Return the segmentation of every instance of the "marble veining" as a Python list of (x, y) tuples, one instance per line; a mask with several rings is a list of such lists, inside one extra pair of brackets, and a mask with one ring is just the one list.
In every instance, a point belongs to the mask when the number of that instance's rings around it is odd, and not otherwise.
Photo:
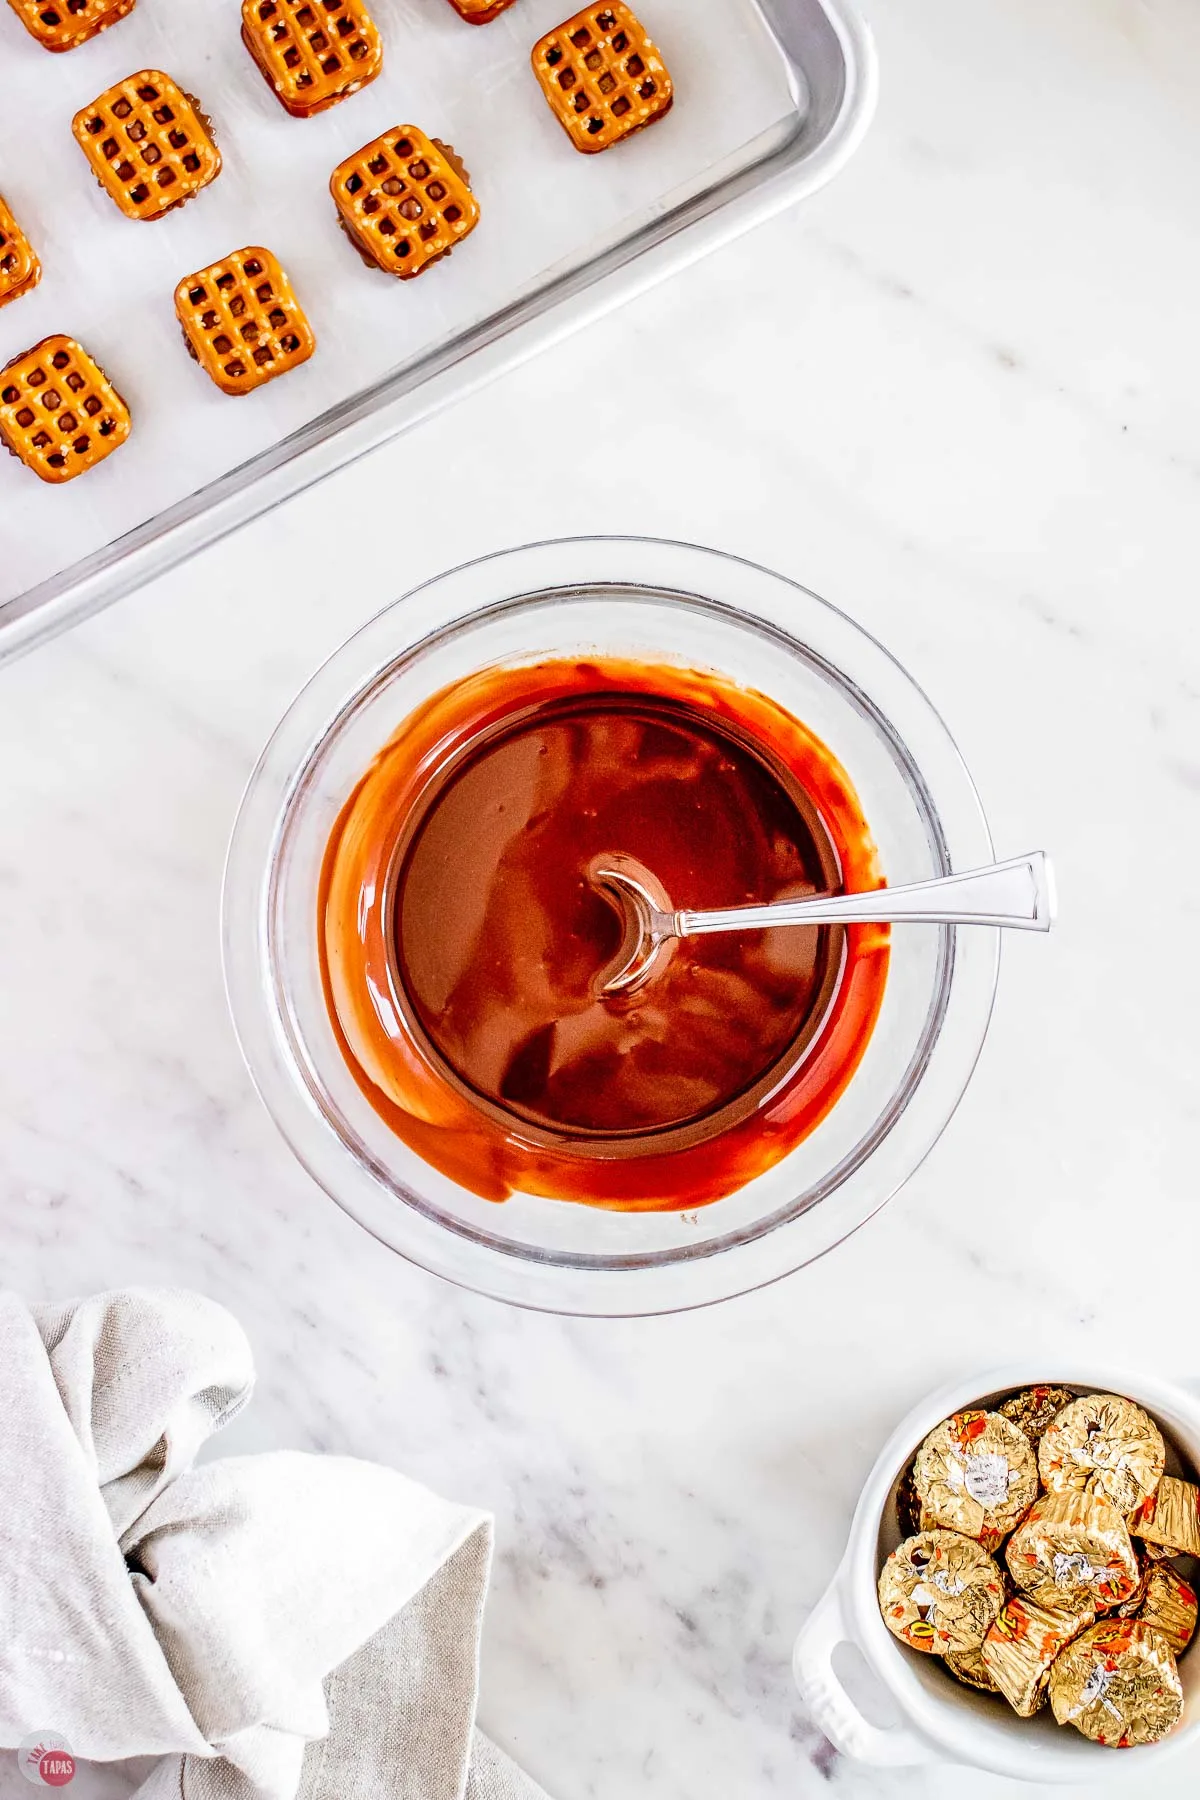
[[(880, 119), (855, 163), (815, 200), (550, 353), (272, 516), (0, 675), (0, 1236), (4, 1280), (35, 1296), (137, 1281), (187, 1282), (229, 1303), (249, 1328), (260, 1368), (258, 1396), (212, 1452), (286, 1446), (380, 1457), (498, 1515), (498, 1550), (486, 1635), (482, 1722), (561, 1800), (815, 1800), (999, 1800), (1017, 1790), (977, 1772), (868, 1770), (837, 1755), (811, 1724), (790, 1682), (791, 1639), (835, 1570), (860, 1484), (893, 1420), (926, 1390), (970, 1364), (1064, 1348), (1200, 1379), (1194, 1327), (1200, 988), (1200, 640), (1196, 628), (1197, 360), (1200, 15), (1190, 0), (915, 0), (874, 10), (884, 72)], [(453, 560), (549, 534), (608, 530), (692, 538), (759, 559), (812, 586), (880, 636), (928, 690), (960, 742), (1003, 852), (1043, 842), (1059, 862), (1062, 922), (1050, 941), (1006, 945), (995, 1021), (975, 1079), (946, 1137), (892, 1206), (833, 1255), (762, 1293), (691, 1317), (611, 1324), (527, 1316), (438, 1284), (379, 1247), (326, 1200), (288, 1155), (244, 1075), (221, 993), (218, 908), (223, 853), (242, 787), (275, 720), (315, 665), (374, 610)], [(423, 476), (421, 532), (384, 532), (417, 467)], [(1154, 1800), (1190, 1797), (1200, 1766), (1188, 1756), (1156, 1778)], [(0, 470), (0, 550), (21, 527), (17, 474)], [(137, 1771), (85, 1773), (76, 1791), (120, 1800)], [(335, 506), (365, 523), (352, 555), (329, 532)], [(10, 1761), (0, 1767), (2, 1800), (29, 1792)]]

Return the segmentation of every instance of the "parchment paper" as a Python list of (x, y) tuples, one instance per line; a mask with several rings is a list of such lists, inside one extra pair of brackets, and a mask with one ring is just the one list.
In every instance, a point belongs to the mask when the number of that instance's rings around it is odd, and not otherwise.
[[(10, 458), (0, 454), (0, 599), (8, 599), (106, 544), (452, 333), (500, 308), (550, 267), (581, 259), (740, 150), (792, 110), (784, 68), (751, 0), (644, 0), (638, 10), (672, 70), (677, 100), (668, 118), (599, 157), (580, 156), (548, 109), (528, 64), (533, 43), (576, 9), (569, 0), (522, 0), (488, 27), (468, 27), (445, 0), (371, 0), (385, 44), (384, 72), (373, 85), (312, 120), (292, 120), (277, 102), (241, 44), (239, 0), (139, 0), (133, 15), (86, 46), (55, 57), (34, 44), (6, 5), (0, 3), (0, 188), (37, 249), (45, 270), (41, 287), (0, 311), (0, 365), (54, 331), (76, 336), (103, 366), (132, 409), (134, 434), (108, 461), (62, 488), (48, 487)], [(373, 136), (408, 122), (454, 145), (466, 163), (483, 212), (478, 230), (443, 263), (407, 284), (364, 267), (337, 227), (327, 183), (334, 166)], [(100, 189), (70, 131), (71, 117), (111, 83), (142, 67), (160, 67), (197, 98), (214, 122), (225, 165), (219, 179), (187, 205), (154, 224), (126, 220)], [(319, 340), (313, 361), (247, 398), (224, 397), (189, 359), (181, 340), (172, 299), (177, 281), (245, 244), (272, 248), (289, 274)], [(636, 385), (637, 370), (621, 369), (613, 378)]]

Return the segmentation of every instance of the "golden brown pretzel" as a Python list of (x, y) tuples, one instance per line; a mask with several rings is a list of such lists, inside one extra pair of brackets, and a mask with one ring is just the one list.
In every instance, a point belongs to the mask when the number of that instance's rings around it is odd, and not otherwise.
[(72, 480), (110, 455), (131, 433), (129, 409), (104, 372), (74, 339), (59, 334), (46, 338), (0, 370), (0, 442), (45, 482), (59, 484)]
[(72, 130), (99, 181), (126, 217), (153, 222), (191, 198), (220, 174), (221, 160), (208, 119), (200, 112), (198, 103), (161, 70), (145, 69), (116, 84), (75, 115)]
[(189, 352), (222, 391), (232, 397), (249, 393), (311, 358), (316, 340), (286, 275), (274, 255), (261, 246), (248, 246), (179, 282), (174, 301)]
[(360, 0), (242, 0), (242, 39), (270, 87), (288, 112), (297, 117), (309, 117), (339, 102), (374, 80), (382, 68), (384, 48), (377, 28)]
[(371, 142), (336, 168), (329, 184), (343, 229), (367, 262), (403, 279), (413, 279), (452, 250), (477, 225), (480, 212), (466, 173), (453, 150), (410, 125), (398, 126)]
[(136, 0), (9, 0), (10, 6), (32, 36), (47, 50), (57, 53), (66, 52), (86, 42), (130, 13)]
[(673, 83), (660, 53), (630, 8), (619, 0), (607, 0), (606, 4), (591, 4), (538, 42), (532, 53), (532, 65), (549, 103), (578, 150), (592, 155), (626, 138), (666, 115), (673, 102)]
[(41, 264), (28, 240), (8, 206), (0, 194), (0, 307), (34, 288), (41, 278)]

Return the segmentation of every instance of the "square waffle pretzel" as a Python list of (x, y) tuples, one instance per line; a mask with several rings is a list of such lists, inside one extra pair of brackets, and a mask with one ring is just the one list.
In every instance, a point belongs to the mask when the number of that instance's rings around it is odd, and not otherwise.
[(127, 406), (102, 370), (75, 340), (60, 334), (45, 339), (0, 370), (0, 442), (46, 483), (64, 484), (102, 461), (123, 443), (131, 432), (131, 418)]
[(475, 228), (481, 215), (464, 167), (450, 147), (429, 138), (415, 126), (397, 126), (365, 146), (335, 169), (329, 185), (344, 231), (367, 262), (403, 279), (412, 279), (446, 255)]
[(382, 68), (383, 48), (377, 27), (359, 0), (243, 0), (241, 34), (245, 45), (281, 103), (292, 116), (307, 117), (328, 108), (374, 80)]
[(316, 340), (286, 275), (274, 255), (260, 246), (248, 246), (178, 283), (174, 300), (188, 350), (222, 392), (234, 396), (249, 393), (310, 359)]
[(0, 195), (0, 307), (28, 292), (39, 283), (42, 274), (40, 262), (4, 199)]
[(451, 4), (463, 19), (474, 25), (482, 25), (490, 22), (510, 7), (515, 0), (449, 0)]
[(126, 217), (152, 222), (190, 199), (220, 174), (221, 161), (208, 120), (200, 113), (198, 103), (161, 71), (147, 68), (114, 85), (73, 117), (72, 130), (99, 181)]
[(618, 0), (608, 0), (608, 4), (590, 5), (539, 41), (531, 54), (534, 70), (550, 105), (577, 149), (589, 154), (601, 151), (663, 117), (673, 104), (673, 84), (662, 57), (629, 6)]
[(136, 0), (9, 0), (9, 4), (32, 36), (47, 50), (57, 53), (69, 51), (86, 42), (133, 11)]

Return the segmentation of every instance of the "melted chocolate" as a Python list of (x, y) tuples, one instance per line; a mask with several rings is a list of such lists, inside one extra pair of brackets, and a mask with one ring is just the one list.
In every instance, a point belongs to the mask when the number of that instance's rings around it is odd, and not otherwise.
[(614, 660), (485, 671), (435, 696), (405, 723), (357, 787), (332, 832), (323, 870), (317, 927), (330, 1018), (354, 1077), (383, 1119), (430, 1163), (480, 1195), (502, 1200), (512, 1189), (620, 1208), (684, 1208), (717, 1199), (777, 1162), (825, 1117), (857, 1067), (882, 1001), (888, 958), (887, 927), (795, 928), (685, 940), (640, 992), (600, 999), (596, 979), (618, 947), (619, 919), (587, 875), (594, 856), (622, 852), (654, 871), (677, 907), (701, 908), (881, 885), (874, 846), (848, 781), (826, 748), (771, 701), (708, 674)]
[(395, 914), (400, 984), (432, 1046), (471, 1091), (543, 1129), (577, 1134), (639, 1134), (707, 1119), (755, 1086), (796, 1040), (841, 962), (842, 934), (812, 928), (685, 940), (644, 989), (623, 999), (598, 997), (597, 979), (619, 945), (620, 920), (586, 873), (595, 855), (618, 852), (636, 857), (659, 877), (675, 905), (692, 909), (797, 896), (840, 884), (836, 852), (817, 818), (804, 816), (803, 797), (730, 733), (677, 705), (599, 694), (543, 711), (499, 736), (444, 776), (415, 832), (397, 878)]

